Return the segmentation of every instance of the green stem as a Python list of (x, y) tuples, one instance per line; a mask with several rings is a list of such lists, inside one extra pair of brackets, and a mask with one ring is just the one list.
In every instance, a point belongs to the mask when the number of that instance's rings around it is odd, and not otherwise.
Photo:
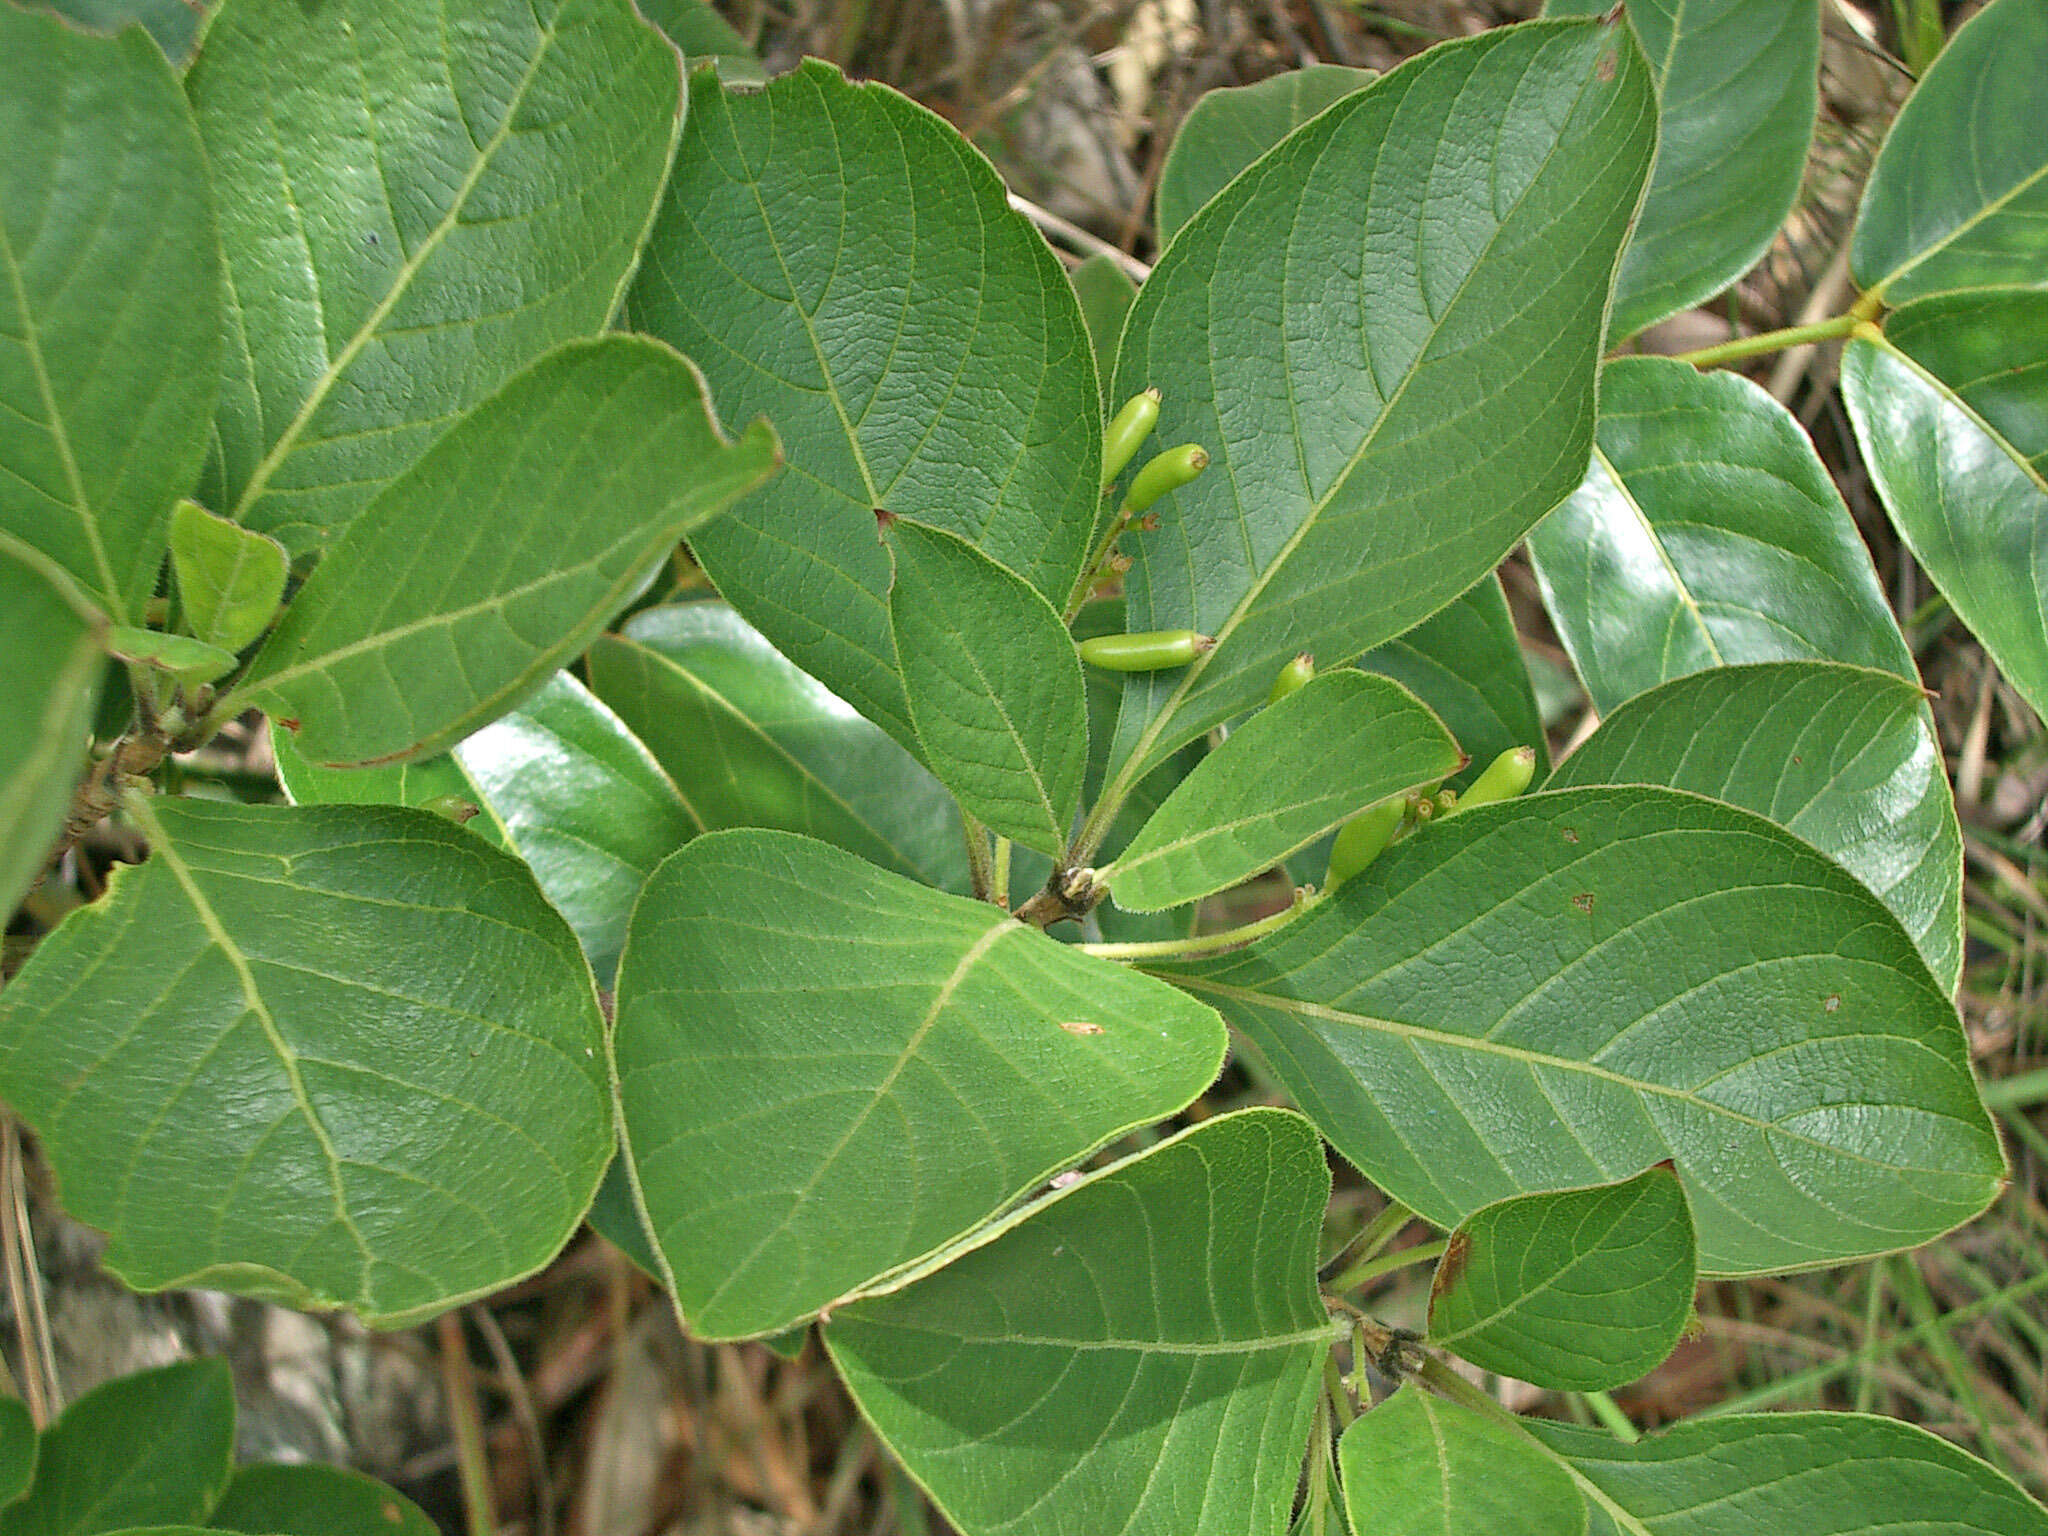
[(1791, 348), (1795, 346), (1847, 336), (1855, 329), (1860, 317), (1852, 312), (1819, 322), (1770, 331), (1678, 355), (1676, 360), (1690, 364), (1697, 368), (1705, 368)]
[(1007, 909), (1009, 898), (1012, 842), (1007, 838), (999, 836), (994, 840), (994, 854), (992, 872), (992, 900), (998, 905)]
[(1092, 956), (1114, 960), (1146, 960), (1196, 958), (1243, 945), (1287, 925), (1310, 904), (1302, 892), (1297, 891), (1295, 899), (1289, 906), (1260, 920), (1229, 930), (1182, 939), (1119, 943), (1083, 943), (1074, 947)]
[(961, 815), (972, 894), (977, 900), (990, 901), (994, 890), (993, 871), (988, 835), (982, 824), (962, 807)]
[(1416, 1373), (1417, 1379), (1438, 1393), (1495, 1421), (1511, 1426), (1520, 1434), (1529, 1435), (1519, 1417), (1491, 1396), (1476, 1387), (1442, 1361), (1431, 1357), (1425, 1359)]
[(1390, 1254), (1364, 1258), (1329, 1283), (1329, 1290), (1350, 1291), (1383, 1274), (1390, 1273), (1404, 1267), (1431, 1261), (1439, 1257), (1448, 1245), (1446, 1239), (1425, 1243)]
[(1591, 1391), (1580, 1394), (1601, 1424), (1624, 1443), (1632, 1444), (1641, 1440), (1641, 1433), (1606, 1391)]
[(2028, 1106), (2048, 1100), (2048, 1069), (2042, 1069), (2011, 1076), (1982, 1085), (1982, 1096), (1987, 1107), (1995, 1111)]

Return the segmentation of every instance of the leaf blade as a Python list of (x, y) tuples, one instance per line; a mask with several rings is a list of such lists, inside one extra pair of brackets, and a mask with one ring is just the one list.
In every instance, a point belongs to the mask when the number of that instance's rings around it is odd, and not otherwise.
[(64, 824), (75, 787), (83, 775), (100, 679), (105, 667), (102, 643), (105, 622), (75, 595), (70, 601), (42, 577), (43, 558), (27, 564), (0, 542), (0, 673), (14, 680), (0, 697), (0, 912), (10, 913), (40, 876)]
[(1548, 1458), (1512, 1430), (1458, 1404), (1407, 1385), (1351, 1424), (1337, 1447), (1345, 1507), (1353, 1530), (1407, 1536), (1458, 1531), (1497, 1530), (1575, 1536), (1586, 1528), (1585, 1509), (1568, 1477)]

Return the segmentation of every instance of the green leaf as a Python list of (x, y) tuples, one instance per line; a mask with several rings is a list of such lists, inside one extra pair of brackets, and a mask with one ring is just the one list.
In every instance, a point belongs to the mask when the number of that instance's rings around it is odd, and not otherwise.
[(86, 767), (90, 730), (105, 662), (101, 642), (102, 621), (74, 591), (69, 600), (39, 574), (46, 569), (64, 580), (45, 558), (26, 550), (26, 562), (0, 541), (0, 676), (9, 680), (0, 693), (0, 922), (40, 877), (64, 825), (75, 787)]
[(614, 1158), (607, 1170), (585, 1219), (591, 1228), (620, 1250), (632, 1263), (657, 1284), (661, 1283), (660, 1265), (644, 1221), (637, 1207), (625, 1158), (622, 1153)]
[(1088, 745), (1083, 683), (1075, 645), (1057, 611), (1029, 585), (958, 536), (897, 519), (884, 534), (895, 569), (889, 596), (890, 625), (911, 719), (928, 764), (973, 816), (996, 833), (1052, 856), (1060, 853), (1079, 803)]
[(1944, 385), (2044, 481), (2048, 481), (2048, 346), (2048, 291), (2008, 288), (1934, 296), (1909, 303), (1885, 318), (1884, 339)]
[(1292, 1503), (1315, 1392), (1333, 1329), (1314, 1286), (1315, 1251), (1330, 1184), (1319, 1141), (1305, 1121), (1279, 1110), (1255, 1109), (1211, 1119), (1036, 1206), (990, 1242), (908, 1288), (837, 1310), (822, 1334), (860, 1409), (952, 1523), (968, 1533), (1122, 1532), (1126, 1536), (1210, 1536), (1282, 1530)]
[(53, 559), (116, 619), (138, 620), (155, 590), (171, 507), (201, 469), (221, 354), (221, 262), (205, 159), (176, 78), (158, 48), (138, 29), (110, 39), (77, 32), (51, 16), (0, 5), (0, 56), (9, 60), (7, 88), (0, 99), (0, 328), (0, 527)]
[(2011, 682), (2037, 712), (2048, 718), (2048, 479), (1937, 380), (1908, 358), (1878, 341), (1857, 337), (1845, 348), (1842, 371), (1843, 394), (1866, 465), (1896, 529), (1914, 556)]
[(763, 84), (767, 77), (758, 57), (739, 34), (706, 0), (635, 0), (642, 15), (653, 24), (685, 55), (686, 62), (713, 61), (721, 79), (733, 85)]
[(732, 442), (718, 429), (695, 368), (657, 341), (617, 335), (563, 347), (521, 375), (446, 434), (343, 532), (253, 661), (245, 684), (274, 716), (300, 720), (299, 748), (311, 761), (339, 767), (427, 755), (451, 745), (531, 694), (589, 642), (676, 543), (773, 473), (778, 453), (773, 432), (758, 422)]
[(0, 1511), (0, 1536), (80, 1536), (132, 1526), (202, 1520), (228, 1482), (236, 1409), (226, 1361), (206, 1358), (114, 1378), (80, 1397), (42, 1434), (32, 1486), (22, 1501)]
[(142, 25), (172, 64), (183, 66), (190, 58), (198, 37), (207, 1), (196, 4), (189, 0), (31, 0), (30, 9), (53, 11), (82, 29), (113, 34), (132, 24)]
[(586, 659), (594, 689), (651, 751), (679, 789), (689, 816), (701, 831), (754, 825), (804, 833), (921, 883), (964, 892), (968, 885), (958, 808), (944, 787), (888, 736), (774, 650), (764, 638), (723, 603), (702, 602), (643, 610), (618, 635), (601, 636)]
[(230, 276), (229, 343), (218, 420), (216, 474), (203, 500), (301, 554), (324, 547), (455, 420), (557, 344), (602, 330), (614, 313), (667, 172), (680, 124), (675, 53), (626, 0), (541, 0), (511, 7), (480, 0), (393, 6), (377, 0), (231, 0), (213, 22), (187, 82), (211, 164)]
[(1183, 119), (1161, 168), (1155, 199), (1156, 238), (1162, 247), (1222, 188), (1287, 135), (1337, 101), (1375, 80), (1374, 71), (1329, 64), (1317, 64), (1279, 74), (1249, 86), (1215, 89), (1205, 92)]
[(20, 1498), (31, 1486), (38, 1455), (38, 1434), (29, 1410), (19, 1398), (0, 1396), (0, 1505), (11, 1504)]
[(66, 919), (0, 999), (0, 1091), (43, 1139), (72, 1214), (110, 1234), (104, 1265), (136, 1289), (205, 1286), (312, 1307), (346, 1305), (377, 1325), (400, 1326), (529, 1274), (555, 1254), (581, 1217), (612, 1148), (597, 998), (573, 937), (519, 862), (430, 812), (374, 807), (267, 807), (129, 798), (154, 850), (146, 865), (117, 870), (106, 898)]
[(1458, 1227), (1438, 1265), (1430, 1294), (1428, 1340), (1487, 1370), (1556, 1390), (1598, 1391), (1632, 1382), (1649, 1373), (1672, 1352), (1690, 1315), (1697, 1278), (1693, 1223), (1679, 1179), (1669, 1162), (1624, 1181), (1594, 1188), (1513, 1198), (1480, 1209)]
[[(1656, 170), (1617, 280), (1611, 334), (1624, 337), (1720, 293), (1758, 261), (1775, 237), (1798, 193), (1815, 124), (1821, 31), (1818, 6), (1798, 0), (1634, 0), (1626, 12), (1652, 68), (1659, 97), (1659, 149)], [(1606, 0), (1549, 0), (1544, 15), (1599, 16), (1609, 9)]]
[(1407, 690), (1388, 679), (1348, 669), (1318, 675), (1294, 693), (1256, 713), (1195, 767), (1102, 876), (1120, 907), (1152, 912), (1195, 900), (1238, 883), (1285, 858), (1371, 803), (1445, 777), (1461, 765), (1463, 756), (1440, 720)]
[(1549, 1457), (1510, 1427), (1409, 1384), (1354, 1422), (1341, 1438), (1338, 1452), (1346, 1511), (1353, 1530), (1378, 1536), (1450, 1536), (1454, 1533), (1524, 1533), (1528, 1536), (1577, 1536), (1586, 1529), (1586, 1511), (1569, 1477)]
[(1650, 783), (1688, 790), (1754, 811), (1793, 832), (1856, 875), (1902, 922), (1942, 987), (1953, 991), (1961, 965), (1961, 839), (1938, 740), (1920, 689), (1888, 673), (1801, 661), (1720, 668), (1674, 680), (1629, 701), (1602, 723), (1547, 782), (1553, 788), (1592, 784)]
[(360, 1473), (329, 1465), (249, 1465), (238, 1469), (221, 1501), (213, 1510), (209, 1522), (214, 1529), (267, 1536), (436, 1536), (437, 1528), (417, 1506), (389, 1486)]
[(1438, 714), (1470, 761), (1448, 782), (1460, 788), (1505, 750), (1528, 745), (1538, 752), (1539, 778), (1547, 763), (1547, 747), (1541, 716), (1498, 576), (1488, 576), (1419, 626), (1365, 654), (1357, 665), (1401, 683)]
[(1287, 1089), (1341, 1153), (1395, 1198), (1445, 1228), (1500, 1198), (1617, 1180), (1670, 1156), (1690, 1196), (1705, 1273), (1740, 1274), (1828, 1264), (1922, 1244), (1979, 1212), (2001, 1186), (2004, 1162), (1973, 1079), (1960, 1021), (1896, 920), (1849, 874), (1777, 826), (1732, 807), (1661, 788), (1577, 788), (1471, 809), (1408, 838), (1290, 926), (1229, 957), (1159, 968), (1251, 1037)]
[(1542, 1420), (1525, 1420), (1525, 1428), (1565, 1461), (1593, 1516), (1592, 1529), (1624, 1536), (1858, 1536), (1881, 1529), (1888, 1536), (2048, 1536), (2048, 1513), (1998, 1471), (1922, 1429), (1891, 1419), (1845, 1413), (1788, 1412), (1693, 1420), (1625, 1446), (1600, 1432)]
[(920, 1267), (1048, 1178), (1126, 1132), (1177, 1111), (1209, 1084), (1221, 1062), (1225, 1034), (1212, 1011), (1166, 986), (1065, 947), (989, 905), (925, 889), (824, 844), (784, 833), (748, 830), (701, 836), (658, 868), (635, 909), (620, 973), (614, 1048), (622, 1124), (636, 1184), (680, 1312), (693, 1333), (710, 1339), (766, 1335)]
[(1404, 632), (1478, 582), (1579, 477), (1592, 439), (1594, 382), (1609, 284), (1654, 150), (1654, 102), (1645, 64), (1625, 28), (1559, 21), (1509, 28), (1434, 48), (1322, 113), (1235, 180), (1181, 231), (1138, 295), (1120, 348), (1117, 399), (1152, 381), (1166, 389), (1159, 440), (1202, 442), (1213, 459), (1207, 472), (1163, 503), (1164, 527), (1135, 541), (1126, 597), (1131, 630), (1194, 628), (1219, 642), (1189, 667), (1128, 683), (1113, 758), (1112, 798), (1180, 743), (1262, 700), (1278, 667), (1304, 649), (1328, 667)]
[(410, 762), (382, 764), (373, 767), (333, 769), (310, 763), (298, 749), (292, 732), (272, 721), (269, 735), (279, 779), (291, 803), (303, 805), (378, 805), (422, 808), (451, 796), (477, 804), (480, 814), (465, 824), (469, 831), (495, 846), (513, 851), (504, 828), (489, 811), (481, 789), (450, 753)]
[(169, 546), (185, 620), (195, 638), (233, 653), (242, 650), (262, 633), (281, 606), (290, 561), (282, 546), (266, 536), (248, 531), (189, 500), (181, 500), (172, 513)]
[(724, 596), (793, 661), (913, 751), (917, 748), (891, 646), (886, 601), (891, 566), (873, 531), (875, 507), (964, 537), (1063, 607), (1090, 557), (1099, 520), (1099, 399), (1084, 321), (1065, 275), (1037, 232), (1012, 210), (995, 171), (941, 119), (881, 85), (852, 86), (828, 65), (812, 60), (757, 93), (726, 92), (707, 72), (694, 76), (683, 149), (629, 301), (632, 324), (672, 342), (702, 365), (724, 411), (773, 419), (787, 449), (792, 473), (692, 542)]
[(1895, 306), (1920, 295), (2003, 284), (2043, 286), (2048, 262), (2048, 137), (2037, 131), (2047, 97), (2040, 61), (2048, 55), (2048, 12), (2035, 0), (1994, 0), (1956, 31), (1896, 117), (1866, 185), (1851, 245), (1851, 267), (1858, 284)]
[(141, 627), (117, 625), (106, 630), (103, 638), (107, 651), (116, 658), (162, 671), (189, 685), (204, 684), (222, 676), (238, 665), (234, 653), (186, 636)]
[(655, 867), (698, 830), (682, 800), (651, 755), (615, 715), (568, 673), (560, 673), (524, 704), (460, 743), (452, 755), (482, 796), (482, 804), (532, 871), (547, 901), (568, 921), (602, 985), (611, 985), (633, 900)]
[(1122, 403), (1107, 401), (1106, 392), (1113, 376), (1117, 342), (1126, 315), (1137, 291), (1136, 285), (1124, 269), (1108, 256), (1100, 253), (1088, 257), (1068, 274), (1085, 321), (1101, 387), (1105, 393), (1104, 408), (1109, 411)]
[(1606, 713), (1636, 694), (1685, 673), (1733, 663), (1784, 660), (1844, 661), (1917, 679), (1913, 662), (1876, 579), (1867, 550), (1813, 445), (1795, 419), (1757, 385), (1731, 372), (1702, 372), (1670, 359), (1621, 358), (1603, 374), (1598, 451), (1581, 487), (1531, 534), (1528, 544), (1548, 609), (1597, 710)]

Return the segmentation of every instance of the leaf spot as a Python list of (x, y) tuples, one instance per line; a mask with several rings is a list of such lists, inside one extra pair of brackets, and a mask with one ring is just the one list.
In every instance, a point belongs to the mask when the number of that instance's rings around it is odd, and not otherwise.
[(1438, 1299), (1452, 1288), (1462, 1276), (1468, 1264), (1471, 1243), (1469, 1233), (1461, 1231), (1453, 1235), (1438, 1263), (1430, 1288), (1430, 1299), (1432, 1307)]
[(1830, 993), (1824, 1001), (1824, 1011), (1830, 1014), (1835, 1013), (1841, 1005), (1841, 996), (1836, 993)]
[(1062, 1021), (1059, 1027), (1071, 1034), (1079, 1036), (1091, 1036), (1104, 1034), (1104, 1029), (1100, 1024), (1089, 1021)]
[(1594, 895), (1589, 892), (1582, 892), (1572, 897), (1572, 905), (1581, 913), (1589, 915), (1593, 912), (1595, 903)]
[(1579, 841), (1579, 837), (1576, 830), (1568, 827), (1563, 829), (1563, 838), (1567, 843), (1576, 845)]

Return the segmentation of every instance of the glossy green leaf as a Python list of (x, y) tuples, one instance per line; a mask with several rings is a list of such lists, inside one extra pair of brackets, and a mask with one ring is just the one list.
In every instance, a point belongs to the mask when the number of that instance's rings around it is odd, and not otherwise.
[(1927, 371), (1879, 341), (1858, 337), (1844, 351), (1842, 387), (1864, 461), (1892, 521), (1913, 555), (2018, 691), (2048, 718), (2048, 478)]
[(1510, 1427), (1409, 1384), (1356, 1420), (1342, 1436), (1338, 1451), (1345, 1506), (1353, 1530), (1373, 1536), (1462, 1536), (1484, 1532), (1532, 1536), (1578, 1536), (1586, 1527), (1586, 1510), (1570, 1478), (1553, 1460)]
[(1478, 807), (1412, 835), (1290, 926), (1231, 956), (1161, 968), (1252, 1039), (1288, 1091), (1344, 1156), (1391, 1195), (1444, 1228), (1506, 1197), (1612, 1181), (1673, 1157), (1690, 1197), (1705, 1273), (1738, 1274), (1827, 1264), (1921, 1244), (1978, 1213), (2000, 1188), (2004, 1160), (1970, 1072), (1968, 1047), (1954, 1009), (1895, 920), (1851, 875), (1791, 835), (1750, 813), (1675, 791), (1646, 788), (1579, 788)]
[(1525, 1421), (1528, 1430), (1565, 1461), (1589, 1508), (1594, 1536), (1859, 1536), (1879, 1530), (1887, 1536), (2048, 1536), (2048, 1512), (1992, 1467), (1918, 1427), (1890, 1419), (1844, 1413), (1790, 1412), (1693, 1420), (1626, 1446), (1599, 1431), (1540, 1420)]
[(0, 533), (13, 534), (55, 561), (117, 619), (138, 620), (155, 590), (171, 507), (198, 474), (218, 386), (221, 286), (220, 257), (205, 159), (176, 78), (158, 48), (138, 29), (108, 39), (78, 32), (53, 17), (9, 6), (0, 7), (0, 58), (7, 58), (7, 87), (0, 100), (0, 358)]
[(1553, 1389), (1591, 1391), (1620, 1386), (1648, 1374), (1672, 1352), (1691, 1313), (1697, 1277), (1694, 1226), (1678, 1176), (1667, 1162), (1614, 1185), (1512, 1198), (1480, 1209), (1458, 1227), (1437, 1267), (1430, 1294), (1428, 1340), (1487, 1370)]
[(1851, 246), (1851, 267), (1858, 284), (1893, 305), (1930, 293), (2003, 284), (2048, 285), (2048, 138), (2039, 131), (2048, 88), (2040, 63), (2048, 54), (2048, 11), (2036, 0), (1994, 0), (1956, 31), (1896, 117), (1866, 184)]
[(719, 431), (695, 368), (656, 341), (615, 336), (563, 347), (521, 375), (445, 435), (341, 534), (252, 663), (246, 685), (272, 715), (300, 720), (298, 747), (312, 762), (342, 766), (424, 756), (449, 746), (534, 692), (620, 609), (679, 539), (773, 474), (777, 451), (773, 433), (758, 421), (734, 441)]
[(303, 1464), (248, 1465), (238, 1469), (209, 1521), (211, 1528), (257, 1536), (411, 1536), (437, 1536), (437, 1528), (421, 1509), (394, 1489), (366, 1475), (338, 1467)]
[(1363, 669), (1395, 679), (1428, 705), (1447, 726), (1470, 761), (1448, 782), (1460, 788), (1505, 750), (1528, 745), (1537, 750), (1539, 779), (1549, 759), (1542, 719), (1498, 576), (1490, 575), (1419, 626), (1367, 653), (1357, 664)]
[(1165, 985), (1065, 947), (988, 905), (928, 890), (822, 843), (780, 832), (743, 830), (702, 836), (660, 866), (636, 906), (620, 972), (614, 1050), (624, 1137), (648, 1222), (681, 1315), (694, 1333), (711, 1338), (767, 1335), (922, 1265), (1055, 1173), (1130, 1130), (1175, 1112), (1209, 1084), (1221, 1062), (1225, 1035), (1213, 1012)]
[(516, 6), (461, 0), (429, 6), (366, 0), (227, 0), (187, 81), (212, 168), (230, 277), (229, 335), (208, 504), (300, 553), (324, 547), (459, 417), (557, 344), (602, 330), (614, 313), (672, 157), (681, 109), (675, 53), (626, 0), (543, 0)]
[(831, 1355), (865, 1415), (951, 1522), (965, 1532), (1030, 1536), (1117, 1531), (1129, 1536), (1219, 1536), (1283, 1530), (1293, 1498), (1314, 1395), (1333, 1330), (1312, 1280), (1329, 1179), (1318, 1138), (1303, 1120), (1279, 1110), (1255, 1109), (1211, 1119), (1036, 1206), (992, 1241), (903, 1290), (837, 1310), (823, 1333)]
[(104, 1265), (136, 1289), (205, 1286), (312, 1307), (346, 1305), (376, 1324), (397, 1326), (512, 1282), (549, 1260), (580, 1220), (612, 1148), (597, 998), (573, 936), (519, 862), (430, 812), (374, 807), (274, 807), (130, 798), (154, 850), (147, 864), (116, 871), (107, 898), (70, 916), (0, 998), (0, 1090), (41, 1137), (72, 1214), (110, 1234)]
[(1824, 466), (1797, 420), (1757, 385), (1731, 372), (1702, 373), (1673, 359), (1625, 358), (1610, 364), (1603, 374), (1598, 451), (1581, 487), (1530, 535), (1529, 546), (1547, 607), (1597, 710), (1604, 712), (1672, 677), (1720, 665), (1790, 659), (1849, 662), (1916, 678), (1913, 663), (1871, 566), (1869, 554)]
[(0, 1396), (0, 1505), (11, 1504), (27, 1491), (33, 1478), (38, 1452), (38, 1434), (29, 1410), (19, 1398)]
[[(1616, 284), (1612, 333), (1619, 338), (1720, 293), (1758, 261), (1778, 232), (1798, 193), (1814, 131), (1821, 32), (1819, 6), (1804, 0), (1636, 0), (1626, 12), (1653, 70), (1659, 97), (1659, 149), (1656, 169)], [(1599, 16), (1608, 9), (1608, 0), (1548, 0), (1546, 16)]]
[(610, 986), (633, 902), (652, 869), (698, 830), (682, 801), (651, 755), (614, 714), (568, 673), (560, 673), (524, 704), (460, 743), (452, 755), (481, 793), (483, 805), (533, 872), (542, 892), (572, 928), (602, 985)]
[(1402, 633), (1476, 583), (1578, 479), (1592, 439), (1594, 382), (1609, 284), (1654, 150), (1654, 102), (1646, 66), (1627, 29), (1572, 21), (1508, 28), (1434, 48), (1324, 112), (1236, 179), (1182, 230), (1139, 294), (1123, 338), (1115, 398), (1153, 381), (1166, 390), (1159, 440), (1202, 442), (1213, 458), (1207, 473), (1162, 503), (1163, 527), (1136, 540), (1126, 598), (1132, 630), (1193, 627), (1219, 643), (1189, 667), (1128, 684), (1113, 757), (1113, 792), (1133, 781), (1183, 741), (1264, 699), (1277, 668), (1303, 649), (1329, 667)]
[(707, 0), (635, 0), (642, 15), (659, 29), (691, 63), (713, 61), (720, 78), (731, 84), (761, 84), (767, 79), (759, 58), (738, 33)]
[(0, 675), (9, 681), (0, 691), (0, 922), (41, 875), (64, 824), (75, 787), (83, 773), (100, 680), (105, 667), (99, 621), (76, 595), (68, 602), (40, 573), (50, 562), (36, 555), (25, 564), (0, 542)]
[(2048, 291), (2008, 288), (1934, 296), (1909, 303), (1885, 318), (1885, 339), (1949, 389), (2044, 480), (2048, 480)]
[(700, 830), (755, 826), (805, 833), (921, 883), (964, 892), (968, 884), (959, 811), (944, 787), (888, 736), (786, 659), (724, 603), (703, 602), (648, 609), (634, 616), (619, 635), (599, 637), (586, 661), (595, 691), (651, 750), (681, 793), (687, 812)]
[(195, 4), (190, 0), (33, 0), (28, 8), (55, 12), (80, 28), (112, 34), (131, 24), (141, 24), (172, 64), (181, 66), (188, 61), (198, 38), (207, 0)]
[(1158, 242), (1163, 248), (1197, 211), (1236, 176), (1302, 124), (1374, 79), (1374, 71), (1329, 64), (1317, 64), (1279, 74), (1249, 86), (1215, 89), (1204, 93), (1182, 120), (1160, 171), (1154, 202)]
[(1008, 207), (1003, 186), (988, 163), (939, 118), (882, 85), (850, 85), (830, 66), (813, 60), (754, 94), (725, 91), (707, 72), (693, 76), (684, 147), (629, 300), (632, 324), (672, 342), (703, 366), (721, 408), (737, 419), (765, 413), (783, 437), (792, 472), (692, 543), (723, 594), (789, 658), (913, 750), (917, 747), (894, 663), (885, 602), (891, 565), (873, 530), (876, 507), (962, 536), (1063, 606), (1089, 557), (1099, 516), (1099, 400), (1084, 322), (1068, 280), (1036, 231)]
[(1941, 751), (1920, 689), (1890, 673), (1801, 661), (1720, 668), (1674, 680), (1627, 702), (1555, 771), (1548, 787), (1649, 782), (1703, 794), (1760, 814), (1795, 833), (1855, 874), (1900, 919), (1943, 988), (1954, 989), (1961, 965), (1961, 839)]
[(1079, 802), (1089, 742), (1081, 670), (1071, 636), (1057, 611), (1027, 583), (957, 536), (897, 519), (884, 535), (895, 567), (889, 595), (889, 618), (908, 709), (926, 761), (969, 813), (997, 834), (1052, 856), (1061, 851)]
[(228, 1482), (236, 1413), (229, 1370), (222, 1359), (203, 1359), (117, 1377), (80, 1397), (42, 1434), (32, 1485), (22, 1501), (0, 1510), (0, 1536), (81, 1536), (125, 1527), (202, 1520)]
[(187, 626), (196, 638), (234, 653), (261, 635), (282, 603), (290, 558), (279, 543), (214, 515), (191, 500), (181, 500), (173, 510), (170, 529), (170, 549), (180, 603)]
[(1068, 273), (1085, 321), (1096, 363), (1099, 381), (1105, 394), (1104, 408), (1111, 409), (1122, 402), (1108, 402), (1105, 395), (1112, 379), (1117, 345), (1123, 322), (1136, 293), (1136, 285), (1122, 267), (1106, 255), (1098, 254), (1089, 257)]
[(1225, 889), (1282, 860), (1375, 801), (1445, 778), (1464, 761), (1458, 747), (1435, 714), (1396, 682), (1347, 669), (1321, 674), (1284, 699), (1259, 711), (1192, 769), (1103, 876), (1119, 906), (1138, 911), (1159, 911)]

